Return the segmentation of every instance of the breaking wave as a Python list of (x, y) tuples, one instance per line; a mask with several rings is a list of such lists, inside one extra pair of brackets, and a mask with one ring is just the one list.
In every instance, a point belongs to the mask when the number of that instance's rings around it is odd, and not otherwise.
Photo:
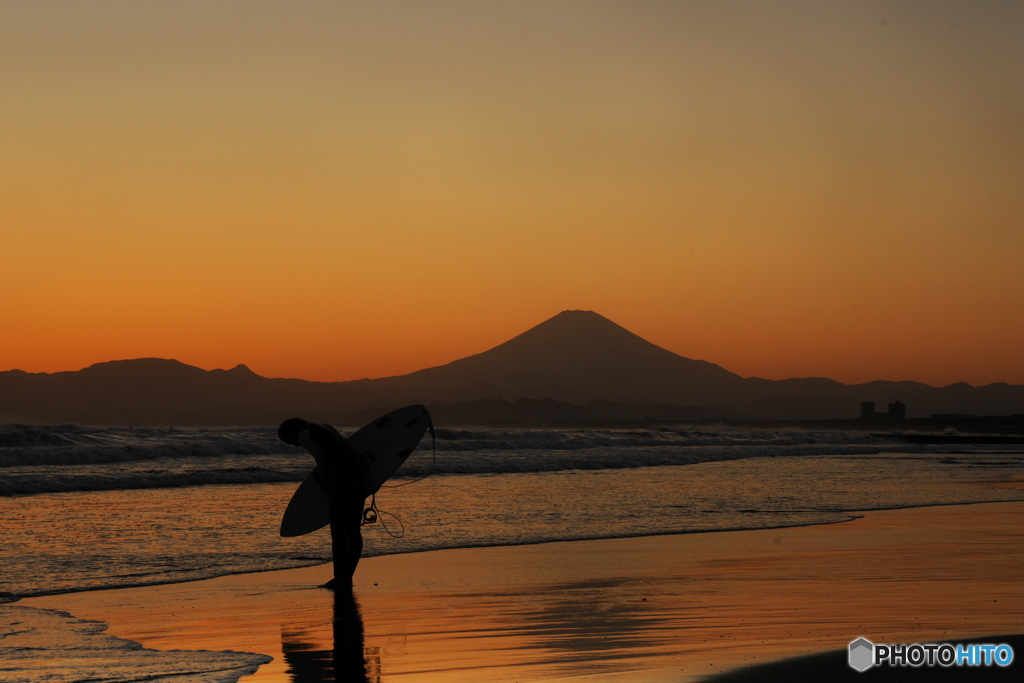
[[(80, 427), (72, 425), (44, 427), (9, 425), (0, 428), (0, 496), (69, 491), (133, 489), (301, 481), (312, 468), (312, 459), (302, 450), (279, 442), (274, 428), (262, 428)], [(428, 434), (397, 476), (490, 474), (588, 469), (612, 469), (691, 464), (756, 457), (875, 453), (893, 446), (891, 441), (860, 432), (835, 430), (749, 429), (721, 426), (705, 427), (634, 429), (526, 429), (436, 430), (434, 439)], [(914, 450), (901, 444), (901, 451)]]
[(123, 427), (91, 428), (69, 425), (38, 427), (19, 425), (0, 426), (0, 467), (27, 465), (68, 465), (141, 461), (171, 457), (209, 458), (233, 454), (265, 454), (299, 450), (277, 441), (276, 430), (268, 428), (210, 429), (146, 428)]

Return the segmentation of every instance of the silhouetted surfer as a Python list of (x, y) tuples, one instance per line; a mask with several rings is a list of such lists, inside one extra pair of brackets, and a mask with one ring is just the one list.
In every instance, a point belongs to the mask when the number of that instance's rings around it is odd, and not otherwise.
[(328, 496), (334, 568), (334, 578), (324, 586), (351, 590), (353, 575), (361, 555), (362, 547), (361, 525), (363, 520), (365, 482), (363, 474), (352, 457), (345, 439), (331, 426), (311, 423), (299, 418), (293, 418), (281, 423), (278, 433), (280, 439), (286, 443), (299, 446), (312, 445), (311, 451), (323, 476), (320, 482)]

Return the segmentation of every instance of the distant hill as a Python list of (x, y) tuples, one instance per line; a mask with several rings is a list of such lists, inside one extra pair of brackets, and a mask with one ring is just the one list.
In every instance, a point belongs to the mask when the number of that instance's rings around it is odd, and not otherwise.
[(996, 384), (976, 388), (962, 383), (941, 388), (910, 382), (875, 382), (853, 386), (818, 377), (777, 381), (741, 377), (707, 361), (689, 359), (652, 344), (598, 314), (587, 311), (565, 311), (489, 351), (402, 376), (344, 382), (318, 382), (260, 377), (242, 364), (232, 369), (207, 371), (172, 360), (149, 358), (98, 363), (79, 371), (51, 373), (0, 372), (0, 421), (36, 424), (276, 424), (290, 416), (339, 423), (353, 423), (387, 408), (422, 401), (455, 424), (541, 424), (555, 420), (683, 420), (731, 417), (745, 419), (835, 419), (856, 417), (860, 401), (876, 401), (883, 411), (887, 402), (903, 400), (911, 416), (935, 413), (1024, 414), (1024, 386)]

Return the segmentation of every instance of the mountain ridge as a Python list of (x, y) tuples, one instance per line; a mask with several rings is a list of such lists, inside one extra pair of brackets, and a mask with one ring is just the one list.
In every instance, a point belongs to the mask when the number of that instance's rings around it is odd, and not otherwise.
[(478, 414), (496, 415), (494, 406), (514, 407), (517, 401), (558, 408), (559, 414), (570, 414), (563, 405), (608, 404), (601, 414), (638, 416), (637, 406), (663, 406), (649, 409), (662, 415), (696, 415), (762, 419), (831, 419), (856, 417), (860, 401), (905, 401), (909, 412), (921, 415), (937, 412), (992, 414), (1024, 413), (1024, 386), (997, 383), (975, 388), (963, 382), (939, 388), (915, 382), (875, 381), (851, 386), (826, 378), (794, 378), (783, 380), (744, 378), (711, 362), (687, 358), (655, 345), (595, 312), (569, 309), (486, 351), (401, 376), (332, 382), (262, 377), (242, 363), (230, 369), (205, 370), (173, 359), (145, 358), (98, 362), (78, 371), (30, 374), (20, 370), (0, 371), (0, 422), (107, 424), (275, 424), (295, 414), (320, 421), (417, 402), (433, 405), (493, 402)]

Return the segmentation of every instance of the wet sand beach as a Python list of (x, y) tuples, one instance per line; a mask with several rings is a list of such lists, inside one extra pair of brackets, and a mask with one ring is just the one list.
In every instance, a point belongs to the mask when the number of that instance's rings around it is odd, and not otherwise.
[[(269, 654), (275, 659), (244, 680), (258, 683), (329, 680), (335, 667), (363, 648), (369, 681), (692, 681), (748, 666), (841, 649), (860, 636), (879, 643), (943, 642), (983, 636), (1024, 633), (1024, 543), (1024, 502), (918, 508), (870, 512), (853, 522), (805, 527), (437, 551), (363, 559), (356, 574), (355, 595), (361, 620), (356, 621), (333, 592), (316, 587), (330, 578), (330, 566), (231, 576), (189, 583), (50, 596), (22, 600), (21, 605), (68, 611), (76, 617), (110, 623), (108, 633), (158, 649), (236, 650)], [(826, 675), (847, 675), (845, 658), (813, 659)]]

